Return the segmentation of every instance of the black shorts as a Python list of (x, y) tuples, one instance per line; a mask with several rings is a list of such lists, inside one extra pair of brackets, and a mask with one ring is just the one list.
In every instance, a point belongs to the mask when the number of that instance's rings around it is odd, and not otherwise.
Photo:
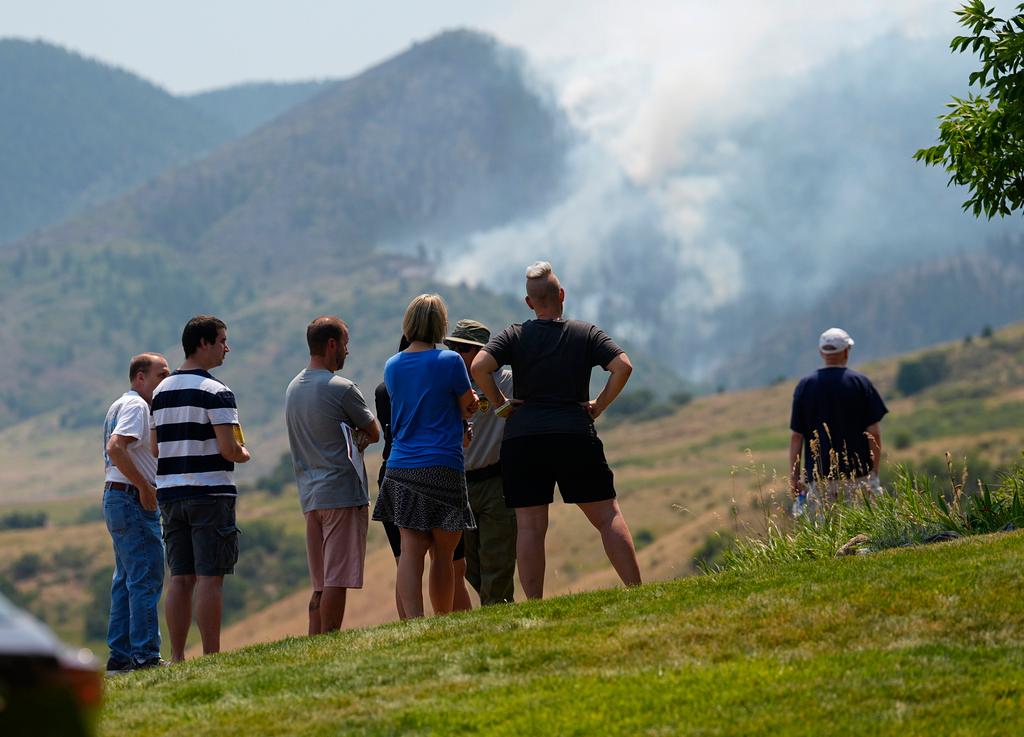
[[(400, 529), (393, 523), (385, 520), (382, 521), (388, 540), (389, 544), (396, 559), (400, 557), (401, 553), (401, 542)], [(465, 556), (464, 537), (461, 537), (454, 551), (453, 560), (462, 560)]]
[(551, 504), (554, 499), (554, 489), (556, 482), (564, 502), (577, 504), (615, 499), (613, 475), (605, 457), (601, 440), (594, 433), (588, 434), (549, 434), (515, 437), (502, 442), (501, 453), (505, 502), (509, 508), (527, 507)]
[(185, 575), (220, 576), (232, 573), (238, 558), (240, 529), (236, 525), (234, 496), (199, 496), (160, 504), (167, 561), (172, 576)]

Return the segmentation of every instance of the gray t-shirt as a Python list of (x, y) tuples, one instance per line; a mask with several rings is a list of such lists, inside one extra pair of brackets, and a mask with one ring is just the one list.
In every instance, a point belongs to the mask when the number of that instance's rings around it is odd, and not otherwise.
[[(290, 447), (302, 511), (363, 506), (369, 503), (368, 491), (360, 479), (360, 473), (365, 479), (365, 467), (359, 469), (353, 464), (341, 425), (343, 421), (355, 430), (369, 425), (374, 419), (359, 389), (353, 382), (325, 370), (304, 369), (290, 382), (285, 395), (285, 413)], [(352, 457), (362, 466), (362, 458), (353, 450)]]
[[(480, 408), (471, 420), (473, 431), (473, 440), (465, 450), (465, 467), (466, 471), (484, 468), (498, 463), (500, 456), (500, 448), (503, 436), (505, 420), (494, 414), (494, 408), (474, 383), (473, 387), (480, 396)], [(514, 385), (512, 372), (504, 367), (493, 374), (498, 387), (507, 398), (512, 398)]]

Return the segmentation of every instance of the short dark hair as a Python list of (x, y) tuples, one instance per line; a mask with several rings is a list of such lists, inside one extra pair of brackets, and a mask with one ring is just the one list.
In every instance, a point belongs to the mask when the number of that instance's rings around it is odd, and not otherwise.
[(153, 363), (156, 358), (163, 358), (159, 354), (149, 353), (144, 353), (135, 356), (130, 360), (129, 375), (129, 380), (133, 382), (135, 377), (139, 372), (148, 373)]
[(211, 344), (216, 342), (220, 329), (226, 330), (226, 324), (217, 317), (206, 315), (198, 315), (188, 321), (182, 333), (182, 345), (186, 359), (192, 356), (200, 346), (201, 340)]
[(316, 318), (308, 325), (306, 333), (307, 344), (311, 356), (323, 356), (326, 351), (328, 341), (332, 338), (341, 343), (348, 330), (347, 326), (339, 317), (323, 315)]

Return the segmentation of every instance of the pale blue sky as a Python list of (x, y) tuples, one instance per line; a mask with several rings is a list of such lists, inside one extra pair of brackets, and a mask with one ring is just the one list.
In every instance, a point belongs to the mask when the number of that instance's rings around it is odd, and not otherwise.
[(504, 4), (487, 5), (469, 0), (445, 0), (441, 2), (400, 2), (384, 0), (369, 3), (292, 0), (288, 2), (261, 2), (253, 0), (180, 0), (160, 3), (135, 0), (37, 0), (6, 4), (0, 14), (0, 35), (45, 39), (137, 73), (176, 92), (189, 92), (255, 79), (291, 79), (347, 76), (407, 47), (414, 40), (428, 37), (446, 27), (465, 26), (492, 28), (501, 27)]
[(738, 0), (709, 3), (704, 0), (648, 0), (630, 3), (615, 0), (521, 0), (516, 3), (462, 0), (346, 2), (325, 0), (179, 0), (159, 3), (136, 0), (33, 0), (29, 2), (6, 2), (0, 14), (0, 35), (45, 39), (131, 70), (176, 92), (189, 92), (250, 80), (348, 76), (446, 28), (468, 26), (491, 32), (506, 42), (525, 48), (539, 60), (558, 61), (583, 57), (663, 68), (688, 64), (686, 60), (717, 53), (748, 59), (750, 50), (788, 48), (787, 55), (814, 54), (823, 46), (860, 43), (890, 28), (929, 33), (952, 29), (952, 0), (863, 0), (831, 4), (793, 0)]
[(884, 33), (899, 33), (929, 40), (945, 49), (957, 28), (953, 12), (958, 0), (859, 0), (847, 3), (775, 0), (520, 0), (514, 3), (485, 0), (377, 0), (373, 3), (323, 0), (179, 0), (159, 3), (140, 0), (37, 0), (5, 4), (0, 14), (0, 35), (44, 39), (127, 69), (180, 94), (249, 81), (348, 77), (445, 29), (470, 26), (526, 51), (540, 79), (552, 90), (575, 124), (604, 146), (636, 181), (654, 181), (688, 154), (679, 144), (695, 114), (723, 119), (746, 114), (785, 77), (797, 75), (839, 53), (865, 45)]

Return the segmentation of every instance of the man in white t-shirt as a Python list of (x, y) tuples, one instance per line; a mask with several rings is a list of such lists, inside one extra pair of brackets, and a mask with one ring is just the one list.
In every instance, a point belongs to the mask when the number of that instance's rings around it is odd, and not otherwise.
[(150, 449), (151, 399), (156, 386), (170, 373), (166, 358), (156, 353), (145, 353), (132, 357), (129, 370), (131, 389), (115, 401), (108, 410), (104, 425), (105, 482), (103, 500), (104, 517), (113, 541), (115, 568), (111, 589), (111, 605), (108, 632), (109, 659), (107, 665), (108, 675), (161, 664), (158, 612), (164, 573), (163, 548), (155, 485), (157, 462)]

